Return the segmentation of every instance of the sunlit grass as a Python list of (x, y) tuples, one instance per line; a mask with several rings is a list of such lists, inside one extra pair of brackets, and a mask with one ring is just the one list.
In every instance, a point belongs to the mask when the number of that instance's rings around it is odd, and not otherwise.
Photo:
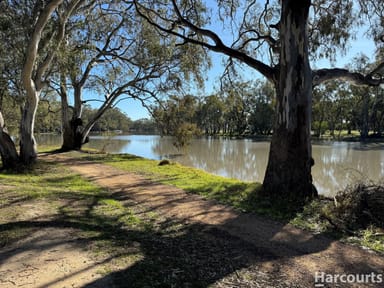
[(261, 183), (246, 182), (235, 179), (227, 178), (211, 174), (199, 169), (185, 166), (175, 163), (160, 166), (158, 161), (146, 159), (132, 155), (105, 155), (90, 155), (84, 156), (90, 159), (96, 160), (123, 170), (141, 175), (149, 179), (160, 183), (174, 186), (182, 189), (190, 193), (198, 194), (210, 199), (215, 199), (222, 203), (230, 205), (242, 211), (249, 211), (256, 210), (260, 207), (253, 201), (261, 188)]
[(143, 259), (143, 253), (139, 245), (135, 244), (157, 231), (157, 225), (153, 224), (160, 219), (154, 212), (137, 214), (138, 207), (127, 207), (120, 201), (114, 198), (108, 190), (104, 189), (74, 173), (62, 165), (38, 160), (34, 167), (21, 173), (16, 173), (4, 171), (0, 174), (0, 248), (10, 245), (31, 235), (39, 230), (39, 223), (45, 221), (54, 227), (60, 228), (62, 223), (66, 223), (64, 227), (71, 227), (75, 229), (78, 237), (84, 241), (85, 245), (96, 257), (105, 258), (114, 257), (112, 265), (103, 265), (104, 273), (119, 266), (124, 267), (131, 265)]
[(38, 161), (33, 168), (21, 173), (16, 173), (4, 171), (0, 174), (0, 196), (2, 200), (0, 203), (0, 224), (7, 224), (6, 228), (0, 230), (0, 246), (4, 246), (8, 244), (24, 238), (37, 229), (34, 227), (18, 227), (17, 222), (13, 228), (12, 222), (19, 218), (23, 219), (26, 214), (36, 211), (36, 215), (40, 215), (40, 210), (42, 215), (58, 215), (63, 204), (62, 201), (81, 201), (90, 199), (95, 195), (102, 194), (102, 189), (77, 175), (72, 173), (65, 167), (48, 163)]
[(365, 246), (371, 249), (379, 252), (383, 252), (384, 242), (383, 236), (379, 236), (368, 229), (355, 232), (357, 237), (351, 237), (341, 231), (336, 231), (324, 217), (327, 213), (327, 205), (331, 205), (332, 201), (321, 199), (312, 201), (303, 207), (301, 211), (293, 216), (265, 203), (259, 192), (261, 191), (261, 184), (241, 181), (222, 177), (210, 174), (201, 170), (173, 163), (169, 165), (159, 166), (158, 161), (150, 160), (132, 155), (100, 155), (94, 154), (85, 156), (91, 159), (99, 161), (117, 168), (144, 176), (148, 179), (162, 183), (178, 187), (188, 192), (198, 194), (210, 199), (214, 199), (231, 206), (241, 211), (248, 212), (253, 212), (282, 221), (287, 222), (297, 227), (316, 233), (324, 233), (332, 237), (351, 242), (347, 239), (354, 239), (353, 242), (361, 246)]
[(0, 174), (0, 184), (12, 186), (13, 192), (17, 192), (23, 195), (23, 197), (33, 198), (50, 197), (63, 197), (70, 196), (74, 193), (78, 193), (78, 195), (92, 195), (101, 191), (101, 189), (95, 185), (85, 180), (81, 176), (71, 173), (67, 168), (49, 163), (44, 163), (38, 162), (33, 168), (23, 173), (18, 173), (6, 172)]
[(368, 227), (368, 228), (362, 231), (361, 232), (361, 237), (362, 241), (361, 242), (362, 246), (364, 246), (376, 251), (378, 251), (384, 253), (384, 235), (383, 231), (378, 229), (374, 227)]
[[(0, 247), (8, 245), (26, 237), (37, 229), (18, 226), (17, 221), (25, 212), (23, 204), (48, 210), (52, 219), (63, 222), (76, 230), (81, 241), (98, 259), (113, 258), (113, 264), (104, 266), (99, 272), (104, 275), (129, 266), (135, 267), (127, 273), (119, 274), (122, 287), (133, 277), (137, 287), (150, 287), (154, 283), (161, 283), (160, 287), (181, 287), (182, 283), (195, 281), (196, 277), (195, 271), (214, 271), (234, 264), (224, 262), (232, 257), (223, 253), (222, 247), (232, 247), (234, 239), (217, 236), (212, 242), (212, 235), (204, 236), (198, 226), (195, 230), (185, 224), (169, 219), (165, 219), (154, 210), (149, 210), (128, 199), (122, 201), (119, 197), (72, 172), (64, 166), (39, 160), (35, 168), (23, 174), (7, 173), (0, 174), (1, 195), (0, 210), (0, 224), (6, 223), (0, 230)], [(319, 233), (327, 232), (325, 222), (321, 219), (322, 207), (321, 202), (313, 202), (294, 218), (284, 218), (278, 212), (261, 205), (259, 193), (262, 184), (239, 181), (210, 174), (200, 170), (175, 164), (159, 166), (157, 161), (150, 160), (131, 155), (116, 155), (71, 152), (64, 155), (86, 158), (91, 161), (100, 162), (143, 176), (147, 179), (179, 187), (190, 193), (196, 193), (232, 206), (242, 211), (262, 213), (266, 217), (273, 217), (289, 221), (299, 227)], [(384, 237), (372, 227), (348, 241), (383, 252)], [(174, 279), (164, 277), (163, 271), (174, 271), (180, 269), (186, 272)], [(224, 241), (219, 247), (214, 243)], [(224, 250), (229, 253), (232, 249)]]
[[(326, 233), (377, 251), (383, 252), (384, 241), (383, 236), (369, 229), (356, 232), (357, 236), (342, 235), (339, 231), (335, 231), (323, 217), (327, 212), (325, 202), (315, 200), (305, 206), (302, 211), (292, 217), (285, 214), (280, 211), (262, 203), (263, 199), (259, 194), (261, 187), (260, 183), (245, 182), (214, 175), (201, 170), (174, 163), (168, 165), (158, 166), (160, 162), (126, 154), (122, 155), (98, 154), (92, 153), (69, 152), (65, 155), (73, 157), (82, 157), (89, 160), (101, 162), (132, 173), (138, 174), (149, 180), (178, 187), (190, 193), (198, 194), (209, 199), (213, 199), (244, 212), (254, 212), (290, 223), (297, 227), (317, 233)], [(136, 215), (134, 210), (123, 206), (121, 202), (108, 196), (108, 192), (73, 173), (63, 166), (43, 162), (39, 162), (33, 169), (23, 174), (7, 173), (0, 174), (0, 182), (5, 188), (8, 194), (3, 194), (0, 205), (6, 205), (12, 201), (25, 201), (29, 199), (49, 199), (53, 203), (65, 199), (76, 199), (93, 205), (89, 221), (97, 226), (109, 224), (105, 227), (111, 227), (115, 225), (147, 231), (155, 229), (153, 222), (157, 215), (145, 215), (144, 220)], [(61, 208), (61, 213), (69, 217), (76, 218), (84, 212), (72, 207)], [(14, 236), (2, 235), (7, 243)], [(25, 232), (15, 233), (14, 237), (18, 239)], [(13, 213), (17, 214), (16, 209)]]
[(53, 145), (41, 144), (43, 145), (38, 145), (38, 153), (43, 153), (50, 152), (60, 149), (60, 146), (58, 145)]

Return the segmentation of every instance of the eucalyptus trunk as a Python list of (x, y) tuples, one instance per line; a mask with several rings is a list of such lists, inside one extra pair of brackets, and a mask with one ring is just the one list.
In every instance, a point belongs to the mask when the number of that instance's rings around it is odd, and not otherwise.
[(35, 118), (37, 110), (39, 99), (39, 92), (34, 89), (27, 89), (27, 97), (22, 116), (20, 128), (20, 159), (22, 164), (27, 165), (34, 163), (37, 157), (37, 146), (36, 141), (34, 135), (34, 130)]
[(80, 150), (83, 144), (82, 141), (82, 135), (81, 130), (82, 122), (81, 118), (73, 117), (68, 117), (69, 111), (68, 106), (62, 106), (63, 123), (62, 126), (62, 145), (61, 150), (64, 151), (76, 150)]
[[(43, 81), (45, 72), (47, 71), (61, 42), (64, 38), (65, 26), (66, 19), (62, 19), (57, 35), (57, 41), (42, 63), (38, 65), (37, 64), (39, 46), (45, 28), (55, 10), (64, 0), (53, 0), (48, 2), (44, 8), (40, 13), (35, 25), (26, 51), (25, 60), (22, 71), (21, 76), (22, 83), (26, 93), (26, 98), (23, 110), (20, 128), (20, 160), (22, 164), (28, 166), (37, 160), (37, 147), (34, 135), (34, 130), (35, 118), (39, 101), (40, 94), (46, 83)], [(74, 8), (75, 6), (70, 5)]]
[(84, 126), (81, 118), (73, 118), (63, 124), (63, 142), (61, 150), (64, 151), (77, 150), (81, 150), (83, 145), (89, 142), (89, 134), (93, 127), (106, 110), (101, 111), (100, 113), (100, 109), (93, 118)]
[(311, 127), (312, 75), (311, 69), (309, 64), (307, 23), (310, 5), (310, 0), (287, 0), (282, 2), (282, 8), (280, 24), (281, 46), (281, 52), (278, 78), (275, 83), (277, 95), (277, 114), (273, 136), (271, 142), (269, 159), (263, 184), (265, 191), (274, 198), (284, 202), (303, 202), (314, 193), (312, 182), (311, 169), (313, 162), (311, 152), (311, 139), (310, 135)]
[(81, 118), (82, 110), (81, 93), (81, 89), (79, 86), (75, 86), (74, 89), (75, 101), (72, 113), (70, 113), (70, 107), (68, 101), (68, 97), (65, 85), (65, 77), (63, 73), (61, 81), (61, 88), (60, 93), (61, 97), (62, 123), (62, 145), (61, 150), (64, 151), (76, 150), (80, 150), (83, 144), (82, 141), (82, 134), (81, 130), (82, 122)]
[(64, 151), (68, 151), (73, 150), (75, 146), (74, 141), (75, 130), (73, 129), (71, 124), (71, 120), (67, 115), (67, 112), (64, 112), (64, 109), (62, 109), (62, 115), (66, 115), (66, 116), (62, 116), (62, 143), (61, 150)]
[(19, 159), (15, 145), (13, 141), (7, 132), (4, 126), (4, 123), (1, 111), (0, 112), (0, 152), (2, 163), (2, 168), (5, 169), (14, 169), (18, 166), (19, 162)]

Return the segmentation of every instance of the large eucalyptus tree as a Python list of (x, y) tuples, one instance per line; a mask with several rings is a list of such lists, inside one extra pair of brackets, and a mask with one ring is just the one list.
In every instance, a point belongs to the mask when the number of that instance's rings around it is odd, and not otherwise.
[[(41, 92), (46, 83), (46, 74), (52, 63), (65, 36), (65, 27), (68, 20), (74, 11), (79, 7), (83, 0), (73, 0), (63, 4), (64, 0), (52, 0), (48, 3), (36, 1), (41, 7), (41, 11), (38, 15), (26, 50), (25, 61), (23, 67), (21, 79), (26, 93), (26, 98), (22, 116), (20, 131), (20, 159), (23, 164), (30, 164), (36, 159), (37, 153), (36, 142), (34, 138), (34, 123)], [(56, 30), (50, 32), (52, 33), (50, 41), (40, 44), (45, 30), (55, 11), (57, 19), (53, 19)], [(45, 51), (40, 48), (46, 48)], [(41, 47), (46, 45), (48, 47)]]
[[(34, 128), (36, 113), (42, 90), (47, 86), (51, 65), (65, 36), (65, 27), (69, 18), (80, 6), (86, 0), (52, 0), (48, 1), (38, 0), (34, 1), (18, 0), (9, 0), (1, 2), (2, 11), (5, 13), (1, 16), (2, 26), (1, 40), (9, 42), (15, 46), (15, 58), (20, 60), (16, 65), (15, 71), (19, 71), (20, 75), (14, 75), (15, 79), (7, 79), (6, 86), (17, 86), (16, 83), (20, 83), (18, 91), (21, 95), (18, 96), (23, 99), (22, 116), (20, 127), (20, 151), (18, 156), (14, 154), (15, 146), (2, 127), (0, 142), (3, 160), (7, 159), (3, 165), (11, 167), (16, 166), (18, 162), (24, 165), (29, 165), (34, 162), (37, 157), (37, 151), (36, 142), (34, 136)], [(16, 30), (11, 33), (9, 28), (13, 28)], [(7, 44), (10, 49), (13, 46)], [(3, 53), (2, 58), (6, 57)]]
[[(147, 100), (155, 101), (169, 92), (186, 88), (181, 85), (181, 79), (192, 77), (200, 78), (199, 59), (205, 58), (199, 46), (188, 46), (176, 47), (174, 37), (166, 37), (153, 31), (153, 27), (137, 15), (132, 3), (123, 1), (95, 1), (86, 14), (78, 15), (68, 27), (68, 35), (59, 60), (60, 74), (60, 85), (55, 88), (61, 96), (63, 117), (63, 139), (62, 150), (80, 149), (87, 140), (90, 131), (100, 117), (112, 106), (126, 97), (138, 99), (144, 106)], [(93, 106), (98, 110), (88, 122), (82, 120), (82, 109), (85, 103), (89, 103), (94, 100)], [(72, 93), (73, 101), (68, 100)]]
[[(244, 64), (259, 72), (274, 85), (276, 92), (276, 110), (274, 130), (270, 148), (269, 158), (263, 185), (265, 191), (276, 199), (285, 201), (302, 202), (316, 193), (312, 183), (311, 167), (314, 164), (311, 151), (311, 114), (312, 88), (327, 81), (338, 79), (358, 85), (377, 86), (384, 82), (383, 77), (377, 75), (383, 70), (384, 63), (380, 62), (377, 67), (365, 74), (338, 68), (312, 70), (310, 63), (310, 58), (323, 57), (334, 58), (337, 50), (345, 51), (349, 40), (356, 31), (358, 25), (366, 24), (370, 34), (379, 46), (383, 37), (383, 0), (360, 1), (346, 0), (267, 0), (263, 1), (219, 0), (208, 3), (200, 0), (134, 0), (137, 10), (159, 33), (180, 37), (180, 45), (199, 45), (208, 50), (227, 55), (235, 62)], [(220, 31), (224, 27), (230, 27), (227, 31), (220, 35)], [(223, 24), (217, 25), (217, 18), (221, 19)]]

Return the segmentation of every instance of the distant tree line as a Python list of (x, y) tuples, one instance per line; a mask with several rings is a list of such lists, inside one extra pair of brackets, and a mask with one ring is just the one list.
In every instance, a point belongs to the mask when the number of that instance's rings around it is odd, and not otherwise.
[[(128, 132), (153, 133), (157, 131), (156, 125), (152, 119), (140, 119), (135, 121), (131, 119), (117, 107), (107, 109), (107, 110), (95, 124), (92, 128), (90, 132), (98, 132), (115, 131)], [(61, 110), (61, 106), (60, 102), (52, 100), (44, 100), (46, 101), (41, 101), (36, 114), (35, 131), (38, 133), (61, 133), (62, 125)], [(13, 99), (8, 97), (3, 100), (3, 113), (6, 119), (12, 119), (8, 123), (7, 128), (11, 135), (17, 135), (19, 127), (18, 124), (21, 118), (21, 111)], [(83, 111), (83, 121), (88, 122), (98, 110), (89, 105), (85, 105)]]
[[(273, 134), (273, 127), (275, 111), (275, 96), (273, 88), (268, 82), (257, 81), (253, 86), (248, 83), (237, 83), (229, 89), (204, 97), (190, 95), (178, 96), (172, 96), (167, 100), (153, 107), (153, 116), (162, 135), (173, 135), (177, 137), (187, 137), (179, 135), (200, 135), (253, 136), (264, 136)], [(315, 137), (320, 137), (327, 133), (334, 138), (338, 138), (343, 130), (349, 135), (354, 131), (358, 131), (362, 140), (368, 137), (381, 137), (384, 131), (384, 90), (379, 87), (359, 87), (335, 81), (314, 88), (312, 117), (312, 132)]]
[[(163, 135), (172, 135), (188, 139), (195, 135), (260, 136), (265, 136), (273, 133), (275, 97), (273, 87), (267, 82), (257, 81), (253, 84), (247, 83), (238, 83), (218, 93), (203, 97), (190, 95), (178, 96), (170, 96), (169, 99), (152, 106), (153, 119), (146, 119), (132, 120), (118, 108), (109, 108), (94, 126), (91, 132), (102, 132), (119, 130), (123, 132), (142, 133), (159, 133)], [(314, 136), (321, 136), (327, 133), (337, 138), (343, 130), (350, 133), (354, 130), (359, 132), (362, 139), (369, 137), (382, 137), (384, 125), (384, 90), (376, 87), (360, 87), (334, 81), (314, 88), (313, 107), (312, 131)], [(61, 103), (47, 94), (38, 107), (35, 125), (35, 132), (40, 133), (61, 133), (62, 122), (61, 117)], [(11, 135), (17, 135), (22, 112), (18, 103), (13, 97), (4, 97), (2, 106), (4, 117), (9, 120), (7, 127)], [(89, 105), (84, 105), (82, 120), (86, 123), (98, 111)]]
[[(321, 136), (328, 131), (331, 136), (338, 137), (344, 129), (349, 134), (354, 130), (359, 132), (361, 139), (369, 137), (382, 137), (384, 125), (384, 90), (381, 86), (375, 87), (364, 87), (351, 85), (340, 81), (333, 81), (315, 88), (313, 93), (312, 118), (312, 129), (315, 136)], [(356, 70), (361, 70), (367, 65), (368, 59), (363, 57), (356, 58), (353, 64)]]
[(222, 92), (203, 97), (199, 97), (191, 95), (180, 96), (172, 96), (167, 100), (152, 107), (153, 113), (153, 117), (158, 125), (160, 132), (165, 135), (177, 135), (183, 132), (179, 130), (189, 130), (190, 134), (221, 135), (235, 136), (248, 135), (270, 135), (272, 132), (274, 118), (273, 114), (275, 97), (273, 87), (267, 82), (257, 81), (253, 84), (247, 83), (236, 83), (236, 85), (227, 86)]

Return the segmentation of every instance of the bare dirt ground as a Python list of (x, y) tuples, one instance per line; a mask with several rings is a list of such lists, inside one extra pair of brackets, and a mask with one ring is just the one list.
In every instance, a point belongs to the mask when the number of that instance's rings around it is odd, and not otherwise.
[[(226, 266), (234, 266), (222, 273), (223, 277), (210, 284), (214, 287), (315, 287), (314, 277), (317, 271), (333, 274), (377, 274), (384, 273), (384, 257), (380, 255), (318, 235), (314, 235), (295, 228), (290, 225), (276, 222), (251, 214), (239, 213), (230, 208), (185, 192), (176, 188), (151, 182), (141, 176), (126, 172), (109, 166), (56, 155), (50, 155), (43, 158), (67, 165), (70, 169), (107, 189), (121, 201), (128, 198), (167, 219), (180, 221), (184, 225), (199, 225), (202, 237), (212, 237), (213, 241), (221, 237), (232, 240), (225, 243), (233, 243), (234, 247), (224, 248), (239, 252), (240, 264), (235, 256)], [(98, 272), (112, 259), (94, 257), (91, 250), (85, 248), (75, 231), (67, 227), (42, 227), (24, 239), (0, 249), (0, 287), (115, 287), (112, 278), (115, 272), (128, 273), (133, 271), (126, 267), (116, 267), (107, 275)], [(384, 287), (384, 283), (351, 284), (340, 283), (326, 285), (322, 287)], [(39, 215), (37, 208), (35, 214), (24, 216), (28, 222), (32, 219), (37, 220), (48, 215)], [(127, 283), (120, 287), (132, 287)], [(179, 251), (177, 247), (170, 251)], [(189, 284), (183, 287), (195, 287)], [(221, 266), (218, 262), (216, 269)]]

